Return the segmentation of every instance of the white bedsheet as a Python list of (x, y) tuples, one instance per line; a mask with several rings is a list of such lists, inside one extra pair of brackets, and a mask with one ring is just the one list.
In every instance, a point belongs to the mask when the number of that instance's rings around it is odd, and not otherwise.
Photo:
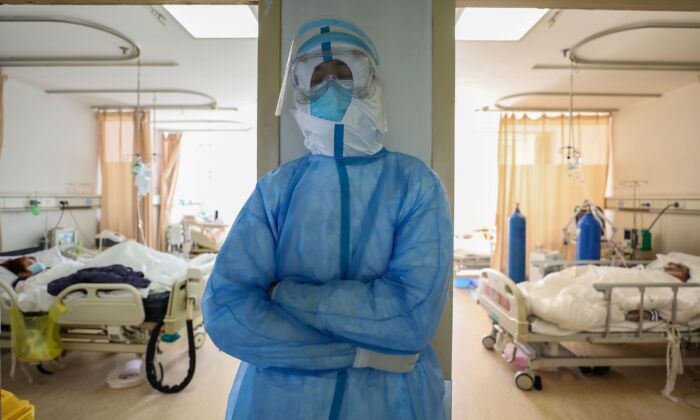
[[(541, 319), (536, 318), (530, 323), (531, 331), (538, 334), (564, 337), (578, 333), (585, 332), (590, 332), (600, 333), (605, 331), (604, 326), (597, 327), (583, 331), (578, 331), (564, 330), (559, 328), (555, 325)], [(620, 333), (636, 333), (638, 330), (638, 322), (624, 321), (610, 325), (610, 331)], [(645, 321), (643, 324), (643, 330), (647, 332), (662, 332), (666, 330), (666, 321)], [(700, 317), (695, 317), (686, 323), (678, 326), (680, 331), (693, 331), (700, 328)]]
[[(73, 261), (68, 259), (54, 260), (51, 268), (17, 284), (18, 308), (24, 312), (47, 312), (56, 299), (47, 292), (47, 285), (52, 281), (72, 274), (83, 268), (87, 268), (120, 264), (144, 273), (145, 277), (151, 282), (148, 288), (138, 289), (144, 299), (150, 293), (156, 293), (170, 290), (174, 282), (185, 277), (189, 263), (173, 255), (160, 252), (133, 241), (127, 241), (110, 248), (91, 259)], [(81, 296), (81, 292), (75, 292), (75, 296), (70, 296), (70, 300)]]
[(154, 293), (169, 291), (174, 282), (185, 277), (188, 265), (187, 261), (172, 255), (155, 250), (137, 242), (130, 240), (112, 247), (87, 261), (84, 268), (97, 267), (119, 264), (129, 267), (136, 271), (143, 272), (146, 278), (151, 281), (148, 290)]
[[(605, 325), (606, 305), (603, 294), (593, 289), (593, 284), (619, 282), (625, 283), (642, 282), (669, 283), (679, 283), (679, 280), (663, 271), (663, 266), (672, 261), (681, 262), (691, 267), (691, 277), (699, 269), (687, 261), (682, 261), (670, 254), (661, 258), (646, 269), (638, 268), (600, 267), (592, 266), (572, 267), (557, 273), (552, 273), (540, 281), (520, 283), (520, 288), (526, 298), (527, 311), (562, 330), (575, 331), (590, 331)], [(626, 312), (638, 309), (640, 304), (640, 292), (635, 288), (617, 289), (613, 290), (611, 312), (611, 322), (616, 324), (624, 322)], [(678, 296), (677, 321), (686, 322), (700, 314), (700, 288), (680, 289)], [(672, 293), (670, 289), (655, 288), (646, 290), (644, 302), (645, 309), (657, 309), (664, 319), (671, 319)], [(698, 282), (698, 277), (694, 276), (688, 282)]]

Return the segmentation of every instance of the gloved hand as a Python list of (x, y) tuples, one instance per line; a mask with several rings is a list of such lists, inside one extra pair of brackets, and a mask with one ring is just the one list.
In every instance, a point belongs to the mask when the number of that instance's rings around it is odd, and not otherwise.
[(395, 355), (376, 352), (361, 348), (357, 348), (355, 360), (353, 366), (355, 368), (370, 368), (382, 371), (396, 373), (410, 373), (414, 368), (419, 358), (419, 354), (401, 355)]

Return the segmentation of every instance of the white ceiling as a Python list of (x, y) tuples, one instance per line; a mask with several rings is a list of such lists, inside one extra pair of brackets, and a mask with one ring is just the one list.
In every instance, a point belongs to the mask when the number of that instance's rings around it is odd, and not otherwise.
[[(141, 47), (141, 62), (170, 61), (178, 63), (177, 67), (141, 67), (141, 89), (182, 89), (198, 91), (215, 98), (219, 107), (249, 108), (256, 101), (257, 83), (257, 39), (194, 39), (163, 7), (155, 7), (166, 18), (163, 25), (155, 18), (149, 6), (14, 6), (2, 5), (0, 9), (0, 16), (46, 16), (76, 18), (87, 20), (113, 28), (134, 40)], [(0, 28), (0, 55), (69, 55), (81, 54), (112, 55), (121, 53), (118, 47), (126, 43), (92, 30), (68, 25), (28, 23), (1, 23)], [(137, 89), (137, 67), (36, 67), (31, 68), (6, 68), (8, 76), (46, 90), (57, 89)], [(92, 105), (135, 104), (135, 94), (94, 94), (90, 95), (70, 95), (74, 99)], [(208, 103), (206, 99), (189, 95), (163, 95), (155, 96), (158, 103)], [(153, 100), (153, 94), (141, 94), (141, 103), (150, 104)]]
[[(504, 96), (527, 92), (569, 92), (569, 70), (532, 70), (535, 64), (568, 65), (570, 61), (562, 55), (562, 50), (570, 47), (592, 34), (618, 26), (634, 23), (655, 21), (672, 22), (700, 22), (700, 13), (563, 10), (559, 12), (551, 10), (518, 42), (458, 41), (456, 48), (457, 101), (469, 110), (494, 105), (497, 99)], [(580, 49), (579, 53), (587, 58), (606, 59), (642, 59), (700, 61), (700, 30), (645, 30), (616, 35), (595, 41)], [(574, 90), (579, 92), (662, 93), (699, 81), (700, 72), (580, 70), (574, 76)], [(574, 103), (584, 107), (617, 108), (646, 98), (576, 97)], [(567, 107), (568, 101), (566, 95), (558, 98), (536, 96), (509, 100), (507, 106), (546, 107), (556, 106)], [(556, 15), (551, 25), (549, 19)]]
[[(80, 18), (114, 28), (136, 41), (142, 50), (141, 62), (168, 61), (178, 62), (178, 67), (141, 67), (141, 89), (180, 89), (195, 90), (214, 97), (219, 107), (243, 107), (251, 111), (256, 100), (257, 39), (194, 39), (161, 7), (155, 8), (167, 18), (163, 25), (153, 15), (150, 6), (14, 6), (2, 5), (0, 15), (45, 16)], [(494, 104), (499, 97), (526, 92), (567, 92), (569, 88), (569, 70), (532, 70), (535, 64), (569, 64), (560, 51), (597, 32), (628, 23), (655, 21), (682, 22), (700, 22), (700, 13), (563, 10), (559, 12), (552, 10), (522, 40), (513, 42), (458, 41), (456, 47), (457, 98), (461, 105), (476, 108)], [(15, 24), (1, 23), (0, 28), (0, 55), (115, 54), (124, 43), (90, 30), (52, 24)], [(580, 50), (581, 55), (604, 59), (618, 58), (700, 60), (700, 30), (644, 30), (617, 35), (593, 42)], [(137, 67), (50, 67), (46, 68), (6, 68), (9, 76), (44, 89), (136, 89)], [(700, 72), (580, 70), (575, 76), (575, 90), (582, 92), (663, 93), (699, 81)], [(126, 104), (135, 102), (135, 95), (100, 94), (96, 95), (70, 95), (75, 99), (90, 105)], [(509, 106), (565, 106), (568, 99), (536, 96), (508, 100)], [(576, 103), (590, 107), (618, 107), (645, 98), (578, 98)], [(193, 96), (161, 95), (155, 99), (160, 103), (173, 102), (202, 103), (207, 101)], [(143, 94), (141, 101), (148, 104), (153, 101), (153, 95)], [(556, 14), (552, 25), (549, 20)]]

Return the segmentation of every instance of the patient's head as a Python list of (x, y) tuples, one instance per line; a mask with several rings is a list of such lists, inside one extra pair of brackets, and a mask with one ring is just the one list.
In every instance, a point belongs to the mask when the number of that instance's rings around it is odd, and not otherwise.
[(682, 264), (676, 263), (669, 263), (664, 267), (664, 271), (669, 274), (679, 279), (683, 283), (687, 282), (690, 277), (690, 271), (688, 267)]
[(21, 279), (25, 279), (30, 277), (33, 274), (29, 267), (36, 263), (36, 259), (33, 257), (23, 256), (16, 258), (7, 260), (1, 263), (0, 262), (0, 266), (2, 266), (13, 273)]

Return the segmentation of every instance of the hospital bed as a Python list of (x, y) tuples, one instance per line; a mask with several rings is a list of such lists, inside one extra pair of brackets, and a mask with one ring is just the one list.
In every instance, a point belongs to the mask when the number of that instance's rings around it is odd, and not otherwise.
[(224, 231), (230, 226), (222, 223), (214, 223), (202, 222), (194, 220), (185, 220), (181, 223), (184, 229), (185, 244), (184, 242), (184, 251), (185, 255), (197, 255), (203, 253), (218, 253), (226, 236)]
[[(186, 387), (193, 377), (195, 369), (195, 350), (203, 345), (205, 339), (200, 303), (205, 284), (214, 264), (215, 256), (203, 255), (190, 262), (185, 277), (174, 282), (163, 306), (167, 308), (162, 316), (148, 318), (143, 297), (135, 287), (127, 284), (75, 284), (61, 291), (56, 297), (56, 301), (65, 305), (65, 310), (57, 318), (65, 351), (87, 351), (117, 353), (135, 353), (145, 358), (146, 376), (150, 384), (156, 389), (165, 393), (179, 392)], [(176, 385), (169, 386), (162, 383), (164, 375), (163, 367), (158, 359), (159, 345), (163, 340), (171, 343), (184, 328), (186, 332), (189, 358), (189, 368), (183, 381)], [(17, 304), (17, 293), (10, 287), (0, 281), (0, 287), (9, 295), (9, 302), (0, 298), (0, 321), (2, 328), (0, 335), (0, 348), (11, 348), (12, 334), (10, 327), (10, 307)], [(82, 297), (72, 298), (75, 292), (82, 292)], [(105, 292), (122, 292), (111, 296)]]
[[(596, 357), (575, 354), (561, 344), (566, 343), (582, 342), (594, 344), (613, 344), (632, 345), (640, 343), (668, 343), (669, 328), (675, 328), (683, 345), (700, 342), (700, 319), (696, 318), (685, 324), (676, 323), (678, 291), (682, 288), (700, 287), (699, 283), (595, 283), (594, 288), (604, 295), (607, 308), (605, 325), (592, 331), (576, 332), (562, 330), (527, 313), (525, 297), (514, 281), (501, 272), (487, 268), (481, 272), (477, 296), (479, 305), (484, 308), (492, 322), (492, 331), (482, 338), (482, 345), (489, 350), (503, 350), (507, 343), (513, 343), (513, 353), (503, 356), (512, 362), (518, 349), (526, 356), (527, 363), (524, 369), (515, 373), (515, 385), (522, 390), (541, 389), (543, 383), (534, 370), (552, 367), (580, 367), (582, 371), (605, 372), (612, 366), (667, 366), (667, 356), (653, 357)], [(611, 313), (612, 291), (617, 288), (637, 288), (642, 295), (650, 288), (670, 288), (673, 294), (671, 321), (643, 321), (641, 315), (644, 310), (644, 299), (640, 299), (640, 322), (611, 323)], [(682, 357), (684, 366), (700, 366), (700, 357)]]

